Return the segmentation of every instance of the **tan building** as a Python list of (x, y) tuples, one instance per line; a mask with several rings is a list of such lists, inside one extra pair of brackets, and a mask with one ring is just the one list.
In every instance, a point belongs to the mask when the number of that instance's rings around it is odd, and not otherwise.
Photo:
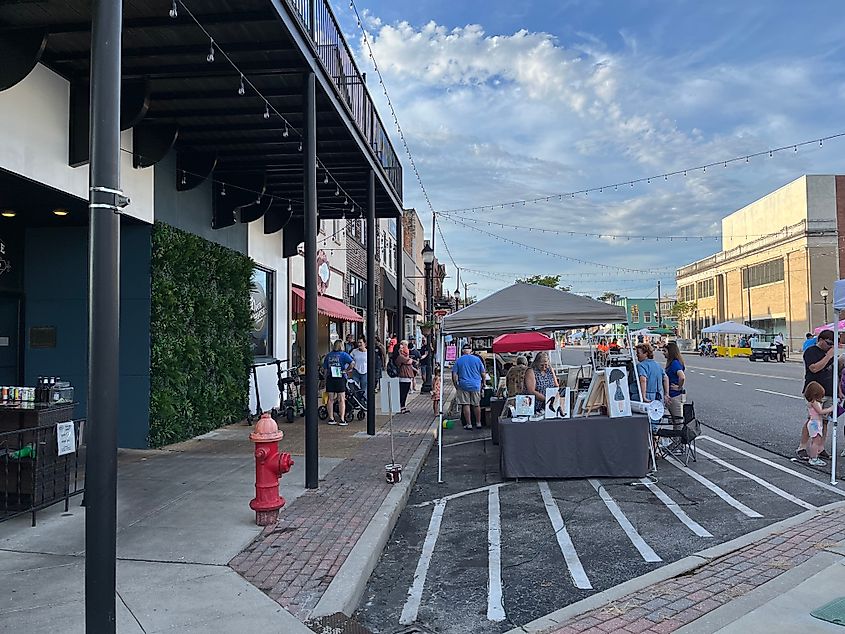
[(834, 281), (840, 277), (841, 248), (837, 247), (838, 226), (845, 225), (845, 176), (823, 175), (805, 175), (724, 218), (722, 222), (722, 251), (680, 268), (676, 271), (677, 299), (681, 302), (697, 302), (697, 311), (680, 325), (684, 337), (698, 338), (702, 327), (729, 320), (744, 323), (771, 333), (782, 332), (792, 349), (799, 349), (808, 331), (825, 322), (826, 310), (828, 321), (834, 320), (829, 299), (822, 301), (822, 288), (832, 289)]

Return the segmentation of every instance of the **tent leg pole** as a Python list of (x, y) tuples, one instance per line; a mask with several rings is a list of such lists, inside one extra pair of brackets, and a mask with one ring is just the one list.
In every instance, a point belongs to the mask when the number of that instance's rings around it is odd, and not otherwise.
[(438, 351), (440, 355), (440, 360), (441, 380), (438, 411), (439, 411), (438, 440), (438, 483), (442, 483), (442, 441), (444, 429), (443, 428), (443, 396), (445, 388), (445, 356), (444, 339), (442, 331), (440, 332)]
[(837, 456), (838, 410), (839, 370), (838, 366), (839, 352), (839, 312), (834, 306), (834, 342), (833, 385), (833, 410), (830, 417), (832, 425), (831, 477), (830, 480), (831, 485), (837, 484), (836, 475)]

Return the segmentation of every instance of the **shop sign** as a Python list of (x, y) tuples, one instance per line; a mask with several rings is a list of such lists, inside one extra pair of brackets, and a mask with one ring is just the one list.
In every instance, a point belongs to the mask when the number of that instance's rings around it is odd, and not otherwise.
[(7, 258), (6, 251), (6, 246), (4, 242), (0, 238), (0, 276), (10, 271), (12, 267), (11, 268), (11, 264)]
[(328, 258), (324, 250), (320, 249), (317, 253), (316, 261), (317, 271), (317, 287), (318, 293), (322, 295), (327, 291), (331, 274), (331, 270)]

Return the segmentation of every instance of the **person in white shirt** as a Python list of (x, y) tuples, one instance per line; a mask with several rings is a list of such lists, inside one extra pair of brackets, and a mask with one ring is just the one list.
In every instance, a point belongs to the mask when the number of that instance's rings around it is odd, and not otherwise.
[(784, 338), (781, 332), (775, 336), (774, 341), (776, 348), (777, 362), (785, 362), (785, 345)]
[(353, 371), (353, 378), (360, 386), (366, 395), (368, 386), (367, 375), (367, 351), (365, 338), (363, 336), (358, 339), (356, 348), (350, 353), (355, 363)]

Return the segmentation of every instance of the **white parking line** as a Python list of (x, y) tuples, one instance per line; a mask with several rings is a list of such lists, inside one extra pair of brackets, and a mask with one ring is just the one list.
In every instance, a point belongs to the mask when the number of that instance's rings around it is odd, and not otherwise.
[(660, 562), (662, 560), (644, 540), (639, 534), (601, 483), (594, 479), (589, 479), (590, 483), (599, 494), (602, 500), (641, 555), (646, 562)]
[[(767, 375), (733, 370), (710, 368), (699, 368), (699, 370), (703, 370), (716, 371), (726, 373), (757, 377), (792, 381), (793, 382), (801, 378), (772, 375)], [(689, 369), (691, 366), (687, 366)]]
[(575, 586), (581, 589), (592, 589), (592, 586), (585, 572), (569, 535), (566, 529), (558, 507), (552, 495), (547, 482), (543, 481), (538, 483), (546, 510), (552, 524), (560, 548)]
[(488, 493), (488, 596), (487, 619), (491, 621), (502, 621), (506, 619), (503, 601), (501, 566), (502, 562), (501, 555), (501, 534), (499, 488), (491, 488)]
[(413, 583), (409, 589), (407, 598), (402, 611), (399, 622), (400, 625), (412, 625), (417, 619), (418, 613), (428, 570), (439, 533), (442, 519), (446, 504), (446, 500), (440, 500), (435, 505), (418, 563), (415, 571)]
[(777, 495), (791, 502), (808, 510), (816, 510), (817, 507), (787, 492), (759, 477), (729, 463), (699, 448), (697, 453), (724, 467), (733, 471), (757, 483), (771, 491)]
[(741, 449), (720, 440), (707, 436), (701, 436), (696, 440), (706, 440), (731, 450), (742, 455), (753, 459), (776, 469), (794, 476), (828, 491), (835, 493), (841, 496), (845, 497), (845, 491), (840, 489), (825, 482), (820, 481), (805, 474), (778, 464), (772, 461)]
[(753, 518), (762, 518), (763, 515), (755, 511), (742, 503), (729, 494), (720, 487), (705, 477), (682, 464), (674, 458), (666, 455), (665, 460), (688, 475), (700, 483), (727, 503), (735, 508), (748, 517)]
[(482, 492), (487, 491), (492, 488), (498, 488), (511, 485), (514, 482), (504, 482), (463, 491), (432, 500), (427, 501), (408, 506), (411, 508), (419, 508), (439, 503), (441, 501), (447, 501)]
[(778, 392), (774, 391), (757, 388), (755, 388), (755, 391), (776, 395), (782, 396), (784, 397), (802, 400), (805, 397), (788, 394)]
[(694, 533), (700, 537), (710, 538), (714, 536), (699, 524), (690, 518), (680, 507), (677, 503), (673, 501), (670, 497), (648, 478), (643, 478), (641, 481), (672, 513)]

